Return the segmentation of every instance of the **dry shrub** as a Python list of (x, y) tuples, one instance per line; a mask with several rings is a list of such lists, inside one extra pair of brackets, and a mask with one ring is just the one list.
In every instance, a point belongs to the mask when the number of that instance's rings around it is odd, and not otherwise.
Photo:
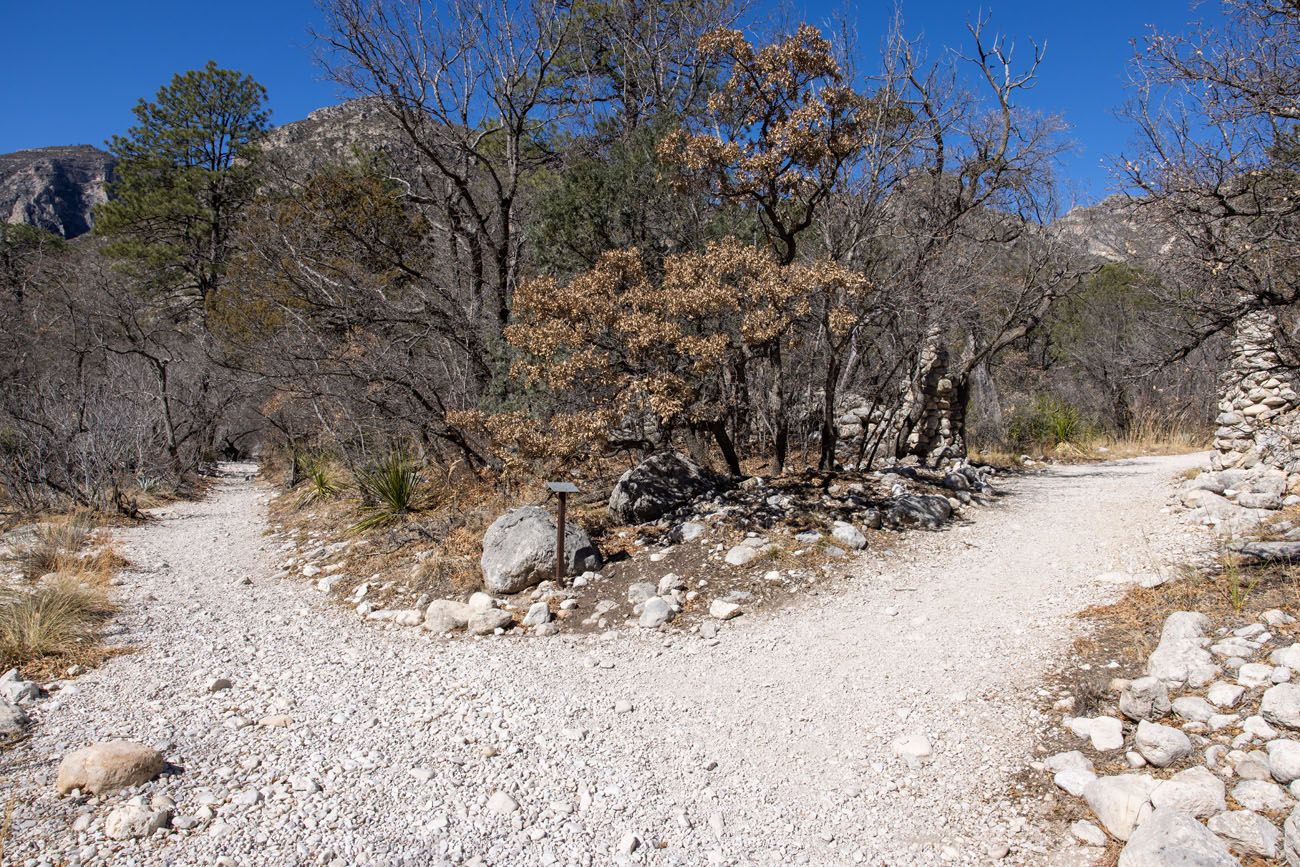
[(28, 666), (33, 663), (81, 657), (90, 653), (96, 644), (99, 627), (113, 610), (103, 591), (66, 576), (60, 576), (37, 583), (34, 587), (0, 591), (0, 669)]
[(93, 527), (90, 516), (84, 513), (75, 513), (67, 517), (37, 526), (32, 541), (18, 546), (8, 558), (28, 580), (34, 580), (46, 574), (67, 571), (76, 571), (78, 567), (78, 555), (90, 539)]

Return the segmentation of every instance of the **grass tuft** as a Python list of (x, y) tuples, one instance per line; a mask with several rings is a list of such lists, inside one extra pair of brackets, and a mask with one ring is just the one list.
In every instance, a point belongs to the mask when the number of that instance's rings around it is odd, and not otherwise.
[(0, 669), (27, 666), (54, 658), (71, 658), (86, 654), (96, 645), (99, 627), (113, 610), (103, 592), (65, 575), (37, 582), (35, 587), (0, 591)]
[(36, 529), (32, 540), (17, 547), (7, 558), (27, 580), (33, 581), (47, 574), (65, 571), (80, 571), (80, 561), (79, 554), (89, 540), (94, 527), (88, 514), (76, 513), (64, 519), (40, 525)]

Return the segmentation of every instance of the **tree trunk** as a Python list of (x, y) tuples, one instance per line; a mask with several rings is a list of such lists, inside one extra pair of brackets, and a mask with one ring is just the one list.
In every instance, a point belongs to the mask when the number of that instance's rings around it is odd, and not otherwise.
[(772, 417), (773, 433), (773, 451), (769, 468), (772, 475), (780, 475), (784, 470), (788, 453), (789, 426), (785, 408), (783, 362), (780, 343), (776, 341), (768, 352), (771, 369), (770, 373), (771, 379), (768, 396), (768, 408)]
[(836, 422), (837, 410), (837, 395), (841, 366), (838, 355), (832, 347), (828, 347), (830, 353), (823, 384), (822, 419), (821, 423), (819, 469), (823, 471), (831, 471), (835, 469), (838, 440), (838, 430)]
[(731, 475), (738, 478), (741, 474), (741, 470), (736, 449), (726, 429), (725, 420), (720, 419), (710, 423), (710, 429), (721, 452)]

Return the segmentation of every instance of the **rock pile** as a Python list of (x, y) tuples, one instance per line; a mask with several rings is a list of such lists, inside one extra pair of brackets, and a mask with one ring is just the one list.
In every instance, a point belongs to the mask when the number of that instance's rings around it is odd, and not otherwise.
[[(1149, 657), (1144, 677), (1112, 680), (1113, 715), (1063, 719), (1067, 730), (1088, 742), (1079, 749), (1053, 755), (1038, 766), (1052, 775), (1056, 787), (1085, 802), (1107, 835), (1126, 844), (1118, 862), (1125, 867), (1171, 867), (1176, 864), (1238, 865), (1238, 856), (1255, 856), (1300, 866), (1300, 685), (1290, 682), (1300, 671), (1300, 644), (1279, 640), (1295, 620), (1276, 608), (1262, 613), (1259, 621), (1238, 628), (1213, 630), (1206, 615), (1188, 611), (1172, 613), (1165, 621), (1158, 646)], [(1093, 823), (1084, 821), (1072, 825), (1072, 834), (1087, 845), (1105, 845), (1106, 837)], [(1121, 759), (1129, 771), (1102, 776), (1085, 750), (1106, 764)]]
[(1232, 536), (1250, 529), (1278, 508), (1300, 503), (1300, 399), (1284, 371), (1275, 347), (1278, 322), (1274, 313), (1258, 311), (1239, 318), (1234, 331), (1231, 359), (1223, 377), (1211, 471), (1191, 481), (1182, 492), (1183, 504), (1194, 511), (1191, 516)]

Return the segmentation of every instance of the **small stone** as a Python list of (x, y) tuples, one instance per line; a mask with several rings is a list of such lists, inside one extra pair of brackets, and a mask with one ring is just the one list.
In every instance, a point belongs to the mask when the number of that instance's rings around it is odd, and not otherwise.
[(1284, 739), (1271, 740), (1267, 745), (1268, 767), (1272, 778), (1284, 784), (1300, 779), (1300, 742)]
[(1265, 720), (1271, 724), (1294, 730), (1300, 729), (1300, 685), (1286, 683), (1272, 686), (1264, 693), (1261, 705), (1261, 714)]
[(1089, 730), (1089, 737), (1093, 747), (1100, 752), (1107, 752), (1122, 749), (1124, 744), (1122, 724), (1119, 719), (1112, 717), (1097, 717), (1092, 720)]
[(738, 617), (742, 612), (741, 607), (737, 604), (720, 599), (714, 599), (710, 605), (709, 610), (709, 615), (717, 620), (723, 621)]
[(510, 815), (519, 810), (519, 805), (516, 800), (503, 790), (497, 790), (489, 799), (487, 803), (487, 809), (499, 815)]
[(910, 734), (897, 737), (892, 743), (892, 749), (894, 753), (902, 758), (911, 766), (916, 767), (932, 756), (932, 747), (930, 741), (922, 734)]
[(206, 690), (209, 694), (231, 689), (233, 684), (229, 679), (222, 677), (212, 679), (208, 682)]
[(551, 618), (551, 614), (549, 606), (546, 601), (538, 601), (531, 605), (521, 622), (524, 627), (536, 627), (549, 622)]
[(1231, 708), (1236, 707), (1245, 691), (1244, 687), (1222, 681), (1218, 681), (1211, 685), (1207, 692), (1206, 697), (1210, 703), (1220, 708)]
[(1103, 847), (1107, 844), (1108, 839), (1104, 831), (1092, 822), (1085, 820), (1074, 821), (1070, 826), (1070, 831), (1075, 838), (1086, 845), (1097, 847)]
[(1234, 800), (1243, 807), (1259, 812), (1278, 812), (1290, 809), (1294, 802), (1281, 787), (1272, 782), (1261, 780), (1245, 780), (1234, 787), (1231, 793)]

